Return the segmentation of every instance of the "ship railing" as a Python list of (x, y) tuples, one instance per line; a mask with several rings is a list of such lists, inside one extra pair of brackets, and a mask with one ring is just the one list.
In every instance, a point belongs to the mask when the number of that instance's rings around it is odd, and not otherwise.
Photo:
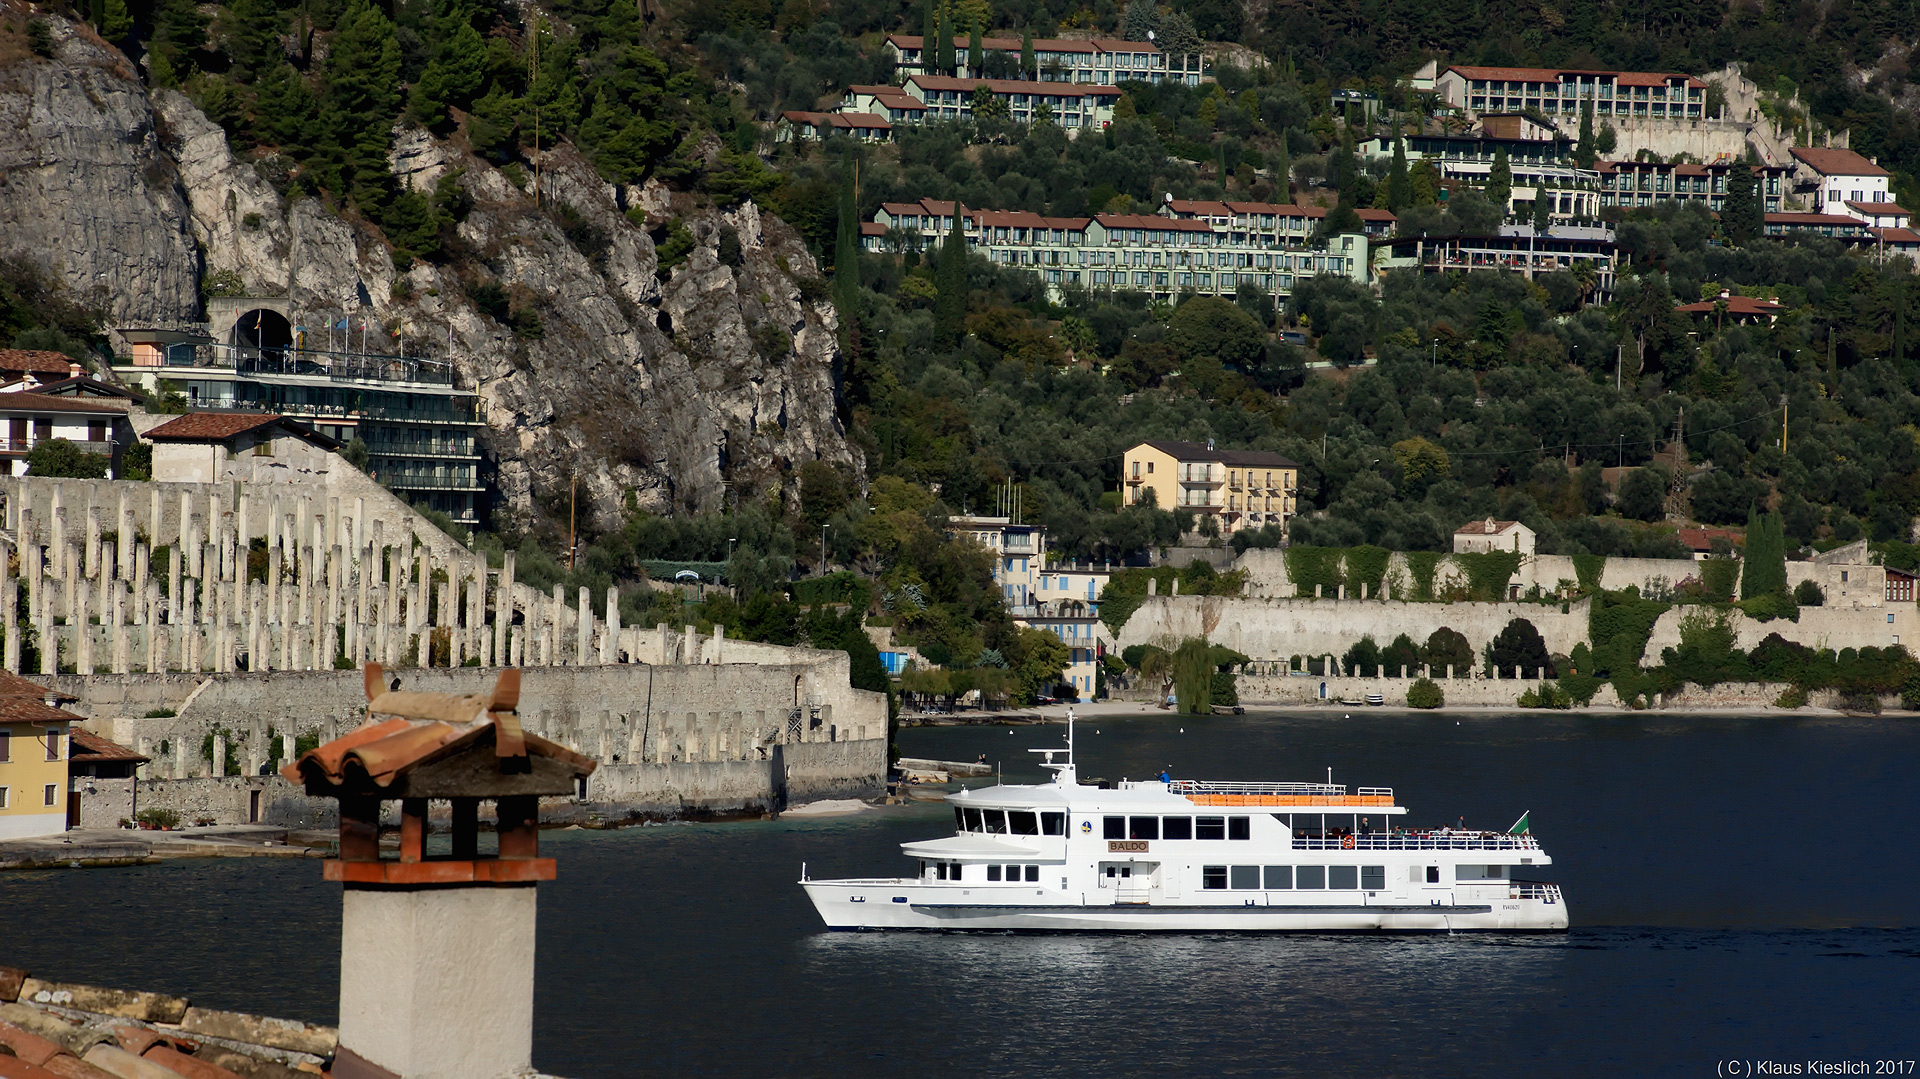
[(1509, 887), (1509, 899), (1536, 899), (1548, 904), (1558, 904), (1561, 900), (1561, 891), (1558, 885), (1542, 883), (1515, 883)]
[(1402, 851), (1425, 850), (1540, 850), (1540, 844), (1533, 836), (1491, 833), (1439, 832), (1433, 833), (1364, 832), (1350, 835), (1327, 837), (1295, 837), (1292, 841), (1292, 850), (1383, 850)]
[[(1293, 782), (1229, 782), (1180, 779), (1171, 781), (1168, 789), (1175, 794), (1210, 794), (1347, 796), (1349, 788), (1344, 784)], [(1361, 787), (1356, 792), (1361, 796), (1392, 798), (1393, 788)]]

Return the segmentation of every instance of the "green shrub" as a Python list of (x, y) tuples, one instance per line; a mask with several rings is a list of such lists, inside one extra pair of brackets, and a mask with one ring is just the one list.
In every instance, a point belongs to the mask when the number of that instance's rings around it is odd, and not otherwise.
[(1524, 708), (1571, 709), (1574, 697), (1560, 689), (1551, 681), (1545, 681), (1537, 689), (1530, 689), (1522, 693), (1517, 700), (1517, 705)]
[(1559, 680), (1560, 690), (1573, 701), (1583, 706), (1590, 704), (1599, 687), (1604, 682), (1592, 673), (1581, 672), (1565, 674)]
[(1496, 601), (1505, 598), (1510, 580), (1526, 557), (1518, 552), (1496, 551), (1480, 553), (1460, 553), (1452, 555), (1453, 560), (1466, 574), (1470, 598), (1483, 601)]
[[(1775, 707), (1790, 709), (1799, 709), (1807, 704), (1807, 695), (1805, 689), (1795, 686), (1789, 688), (1779, 695), (1773, 703)], [(1903, 703), (1905, 698), (1903, 693)]]
[(145, 713), (143, 718), (171, 718), (177, 716), (177, 712), (173, 709), (164, 707), (160, 707), (149, 710)]
[(1217, 671), (1211, 677), (1211, 703), (1218, 705), (1239, 705), (1234, 673)]
[(1572, 559), (1579, 588), (1585, 593), (1593, 593), (1599, 591), (1607, 556), (1587, 554), (1574, 554)]
[(1804, 579), (1796, 586), (1793, 593), (1793, 599), (1798, 606), (1816, 607), (1824, 605), (1825, 596), (1823, 591), (1816, 582), (1811, 579)]
[(1406, 697), (1407, 707), (1419, 709), (1436, 709), (1444, 706), (1444, 694), (1440, 686), (1428, 678), (1420, 678), (1409, 687)]
[(1770, 593), (1739, 601), (1735, 605), (1749, 617), (1761, 622), (1771, 621), (1775, 618), (1784, 618), (1789, 621), (1798, 622), (1798, 606), (1794, 598), (1782, 593)]
[(1853, 714), (1881, 715), (1882, 708), (1878, 695), (1867, 689), (1850, 689), (1842, 692), (1837, 699), (1836, 705), (1841, 711)]
[(158, 808), (150, 808), (139, 811), (135, 818), (138, 822), (159, 829), (173, 829), (179, 827), (181, 818), (178, 812), (170, 809)]
[(1407, 553), (1405, 557), (1412, 583), (1411, 595), (1405, 598), (1421, 601), (1430, 601), (1434, 598), (1433, 587), (1440, 560), (1445, 556), (1439, 552), (1423, 551)]
[(1902, 708), (1912, 711), (1920, 711), (1920, 672), (1916, 672), (1903, 686), (1901, 692), (1901, 702)]

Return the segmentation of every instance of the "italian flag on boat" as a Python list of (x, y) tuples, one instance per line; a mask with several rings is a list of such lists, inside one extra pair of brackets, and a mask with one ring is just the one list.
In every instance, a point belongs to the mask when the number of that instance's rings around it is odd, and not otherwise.
[(1525, 835), (1530, 834), (1530, 810), (1523, 813), (1509, 830), (1509, 834), (1520, 835)]

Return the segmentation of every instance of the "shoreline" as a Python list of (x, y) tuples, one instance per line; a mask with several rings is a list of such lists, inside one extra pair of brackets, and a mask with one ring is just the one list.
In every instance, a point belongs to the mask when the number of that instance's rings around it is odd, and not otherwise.
[[(1920, 718), (1920, 712), (1888, 708), (1877, 716), (1809, 705), (1794, 709), (1748, 704), (1709, 705), (1697, 704), (1637, 709), (1599, 705), (1579, 706), (1569, 709), (1521, 707), (1517, 705), (1447, 705), (1434, 709), (1416, 709), (1390, 703), (1379, 706), (1284, 702), (1243, 701), (1240, 706), (1249, 714), (1301, 716), (1316, 716), (1337, 713), (1352, 719), (1364, 714), (1500, 715), (1533, 714), (1544, 716), (1581, 714), (1619, 716), (1749, 715), (1758, 718), (1798, 716), (1907, 719)], [(1077, 702), (1072, 706), (1077, 719), (1163, 716), (1169, 718), (1206, 718), (1134, 701)], [(1023, 715), (1022, 722), (1001, 725), (1028, 725), (1036, 722), (1055, 724), (1064, 723), (1068, 705), (1050, 705), (1033, 708)], [(970, 722), (988, 726), (996, 721), (980, 718)]]

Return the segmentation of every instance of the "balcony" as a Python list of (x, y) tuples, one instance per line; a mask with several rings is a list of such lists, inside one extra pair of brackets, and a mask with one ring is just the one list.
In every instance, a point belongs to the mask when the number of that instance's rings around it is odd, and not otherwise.
[(1540, 850), (1540, 844), (1530, 835), (1515, 835), (1500, 833), (1452, 832), (1371, 832), (1338, 836), (1304, 837), (1296, 836), (1292, 841), (1292, 850), (1431, 851), (1450, 850)]
[[(49, 435), (27, 439), (18, 439), (10, 438), (0, 439), (0, 452), (23, 455), (29, 453), (33, 446), (65, 437), (64, 436)], [(110, 441), (98, 441), (87, 439), (64, 439), (70, 442), (82, 452), (105, 455), (112, 455), (115, 444)]]
[(451, 362), (414, 356), (314, 349), (290, 346), (281, 348), (204, 344), (190, 348), (178, 347), (167, 350), (165, 364), (120, 365), (140, 370), (158, 369), (191, 377), (193, 369), (222, 370), (253, 377), (310, 379), (317, 383), (402, 384), (453, 387), (454, 381)]

